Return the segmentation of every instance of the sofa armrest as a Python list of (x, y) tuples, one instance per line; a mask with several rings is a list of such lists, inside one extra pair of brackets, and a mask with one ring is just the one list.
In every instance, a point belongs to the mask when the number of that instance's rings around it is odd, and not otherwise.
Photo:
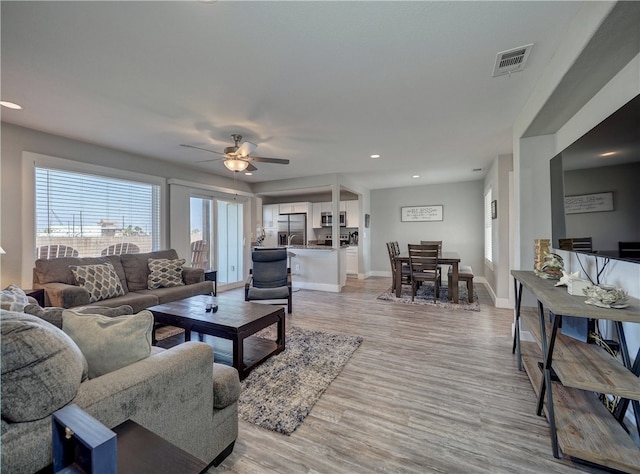
[(86, 305), (90, 303), (90, 295), (87, 290), (79, 286), (78, 286), (55, 282), (57, 283), (49, 283), (39, 286), (45, 290), (45, 305), (48, 306), (67, 308)]
[(205, 281), (204, 273), (204, 269), (199, 268), (187, 267), (183, 267), (182, 271), (183, 279), (184, 283), (188, 285)]
[(83, 382), (73, 402), (110, 428), (131, 419), (174, 444), (208, 462), (214, 433), (213, 421), (214, 399), (212, 383), (213, 350), (208, 344), (191, 341), (155, 354), (147, 358), (99, 377)]

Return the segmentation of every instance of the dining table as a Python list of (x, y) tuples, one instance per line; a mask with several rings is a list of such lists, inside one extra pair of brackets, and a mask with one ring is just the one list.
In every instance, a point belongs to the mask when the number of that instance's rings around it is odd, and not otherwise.
[[(443, 250), (438, 257), (438, 265), (452, 265), (452, 288), (449, 289), (448, 296), (454, 303), (459, 303), (459, 295), (458, 280), (460, 257), (458, 253), (450, 251), (444, 252)], [(396, 297), (401, 298), (402, 276), (402, 264), (409, 264), (409, 256), (408, 252), (404, 252), (394, 257), (394, 261), (396, 269), (395, 274), (395, 279), (392, 283), (392, 291), (395, 289)]]

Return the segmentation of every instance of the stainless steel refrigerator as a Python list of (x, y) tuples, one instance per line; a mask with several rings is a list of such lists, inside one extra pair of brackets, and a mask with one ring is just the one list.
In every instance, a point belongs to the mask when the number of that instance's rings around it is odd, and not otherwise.
[(296, 214), (280, 214), (278, 220), (278, 245), (306, 245), (306, 221), (307, 215), (304, 213), (300, 213)]

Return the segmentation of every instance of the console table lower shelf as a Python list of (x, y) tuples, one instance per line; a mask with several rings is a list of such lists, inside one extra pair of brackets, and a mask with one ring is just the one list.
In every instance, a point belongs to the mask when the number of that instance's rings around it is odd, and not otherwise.
[[(608, 411), (593, 392), (564, 387), (560, 382), (552, 382), (552, 389), (554, 393), (554, 409), (558, 441), (561, 450), (566, 456), (626, 472), (640, 472), (640, 451), (629, 435)], [(543, 361), (542, 353), (536, 343), (521, 341), (522, 364), (532, 384), (535, 393), (538, 397), (543, 375), (539, 365)], [(544, 412), (547, 419), (549, 415), (545, 404)]]

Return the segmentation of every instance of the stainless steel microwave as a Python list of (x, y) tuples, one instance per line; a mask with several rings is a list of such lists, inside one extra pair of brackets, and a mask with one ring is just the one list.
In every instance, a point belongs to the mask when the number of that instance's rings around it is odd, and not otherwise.
[[(333, 224), (333, 217), (331, 212), (321, 212), (321, 227), (331, 227)], [(346, 226), (346, 212), (343, 211), (339, 213), (339, 224), (342, 228)]]

